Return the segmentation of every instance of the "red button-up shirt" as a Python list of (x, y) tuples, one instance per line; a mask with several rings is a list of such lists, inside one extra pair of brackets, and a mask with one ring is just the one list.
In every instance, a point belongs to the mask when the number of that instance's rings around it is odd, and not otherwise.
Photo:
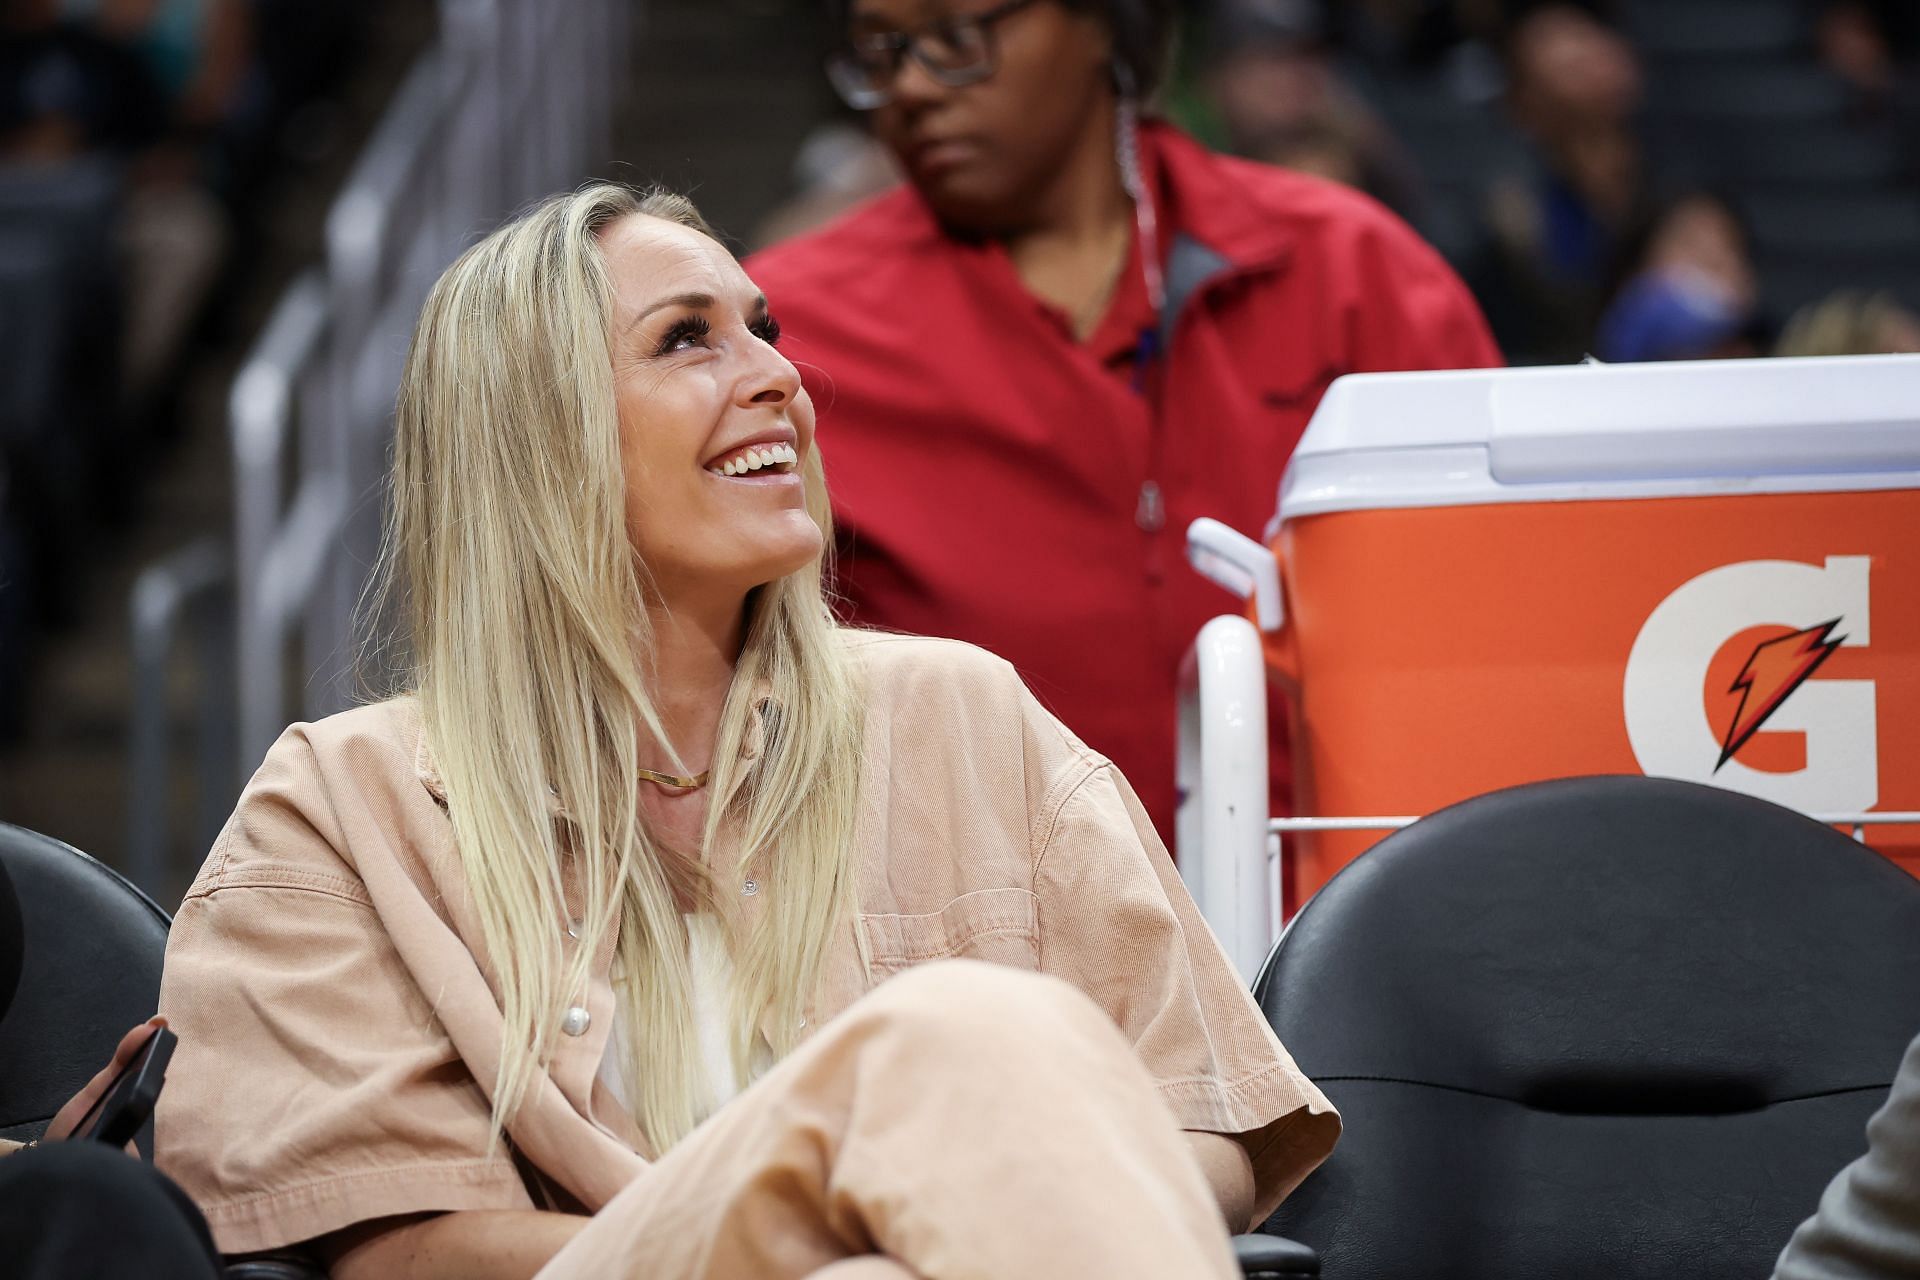
[[(1166, 125), (1143, 128), (1142, 161), (1155, 194), (1168, 301), (1156, 322), (1135, 246), (1106, 318), (1086, 342), (1076, 340), (1066, 317), (1027, 291), (1001, 244), (948, 237), (912, 189), (891, 191), (822, 230), (755, 254), (746, 268), (768, 296), (819, 411), (819, 439), (841, 535), (839, 586), (855, 622), (964, 639), (1007, 657), (1064, 722), (1122, 769), (1168, 837), (1174, 804), (1175, 685), (1180, 658), (1203, 622), (1238, 605), (1185, 564), (1185, 528), (1205, 514), (1257, 537), (1271, 514), (1283, 467), (1329, 381), (1346, 372), (1494, 365), (1501, 357), (1470, 294), (1441, 258), (1406, 226), (1363, 195), (1303, 176), (1210, 153)], [(1274, 714), (1275, 808), (1286, 810), (1284, 719)]]

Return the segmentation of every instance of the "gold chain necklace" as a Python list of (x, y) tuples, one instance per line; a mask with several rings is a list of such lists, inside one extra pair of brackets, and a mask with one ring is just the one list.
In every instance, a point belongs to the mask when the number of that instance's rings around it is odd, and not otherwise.
[(711, 769), (691, 777), (656, 771), (642, 767), (638, 769), (641, 779), (664, 786), (682, 789), (693, 789), (705, 786), (711, 777)]

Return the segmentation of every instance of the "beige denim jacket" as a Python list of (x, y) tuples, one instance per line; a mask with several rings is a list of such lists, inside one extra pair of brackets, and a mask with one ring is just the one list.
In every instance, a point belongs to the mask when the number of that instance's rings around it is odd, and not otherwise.
[[(304, 1240), (374, 1217), (419, 1211), (551, 1207), (597, 1210), (645, 1165), (631, 1120), (596, 1079), (614, 1010), (609, 944), (596, 959), (583, 1034), (565, 1036), (500, 1147), (489, 1153), (489, 1103), (504, 1027), (439, 786), (413, 704), (403, 698), (290, 728), (268, 753), (180, 908), (168, 947), (160, 1005), (180, 1039), (157, 1116), (157, 1161), (204, 1209), (223, 1252), (248, 1252)], [(860, 911), (835, 950), (808, 1026), (818, 1027), (893, 972), (936, 959), (965, 956), (1050, 973), (1075, 984), (1109, 1012), (1140, 1054), (1181, 1127), (1238, 1135), (1252, 1154), (1262, 1217), (1331, 1151), (1340, 1124), (1329, 1102), (1296, 1070), (1207, 930), (1132, 791), (1109, 763), (1079, 742), (1036, 702), (1009, 664), (959, 642), (847, 632), (868, 700), (858, 845)]]

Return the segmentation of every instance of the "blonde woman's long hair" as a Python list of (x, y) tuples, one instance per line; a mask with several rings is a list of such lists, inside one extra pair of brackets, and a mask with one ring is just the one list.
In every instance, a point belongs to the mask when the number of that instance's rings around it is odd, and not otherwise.
[[(694, 1024), (684, 908), (717, 903), (707, 868), (721, 822), (738, 842), (730, 874), (766, 885), (764, 919), (749, 935), (731, 933), (730, 1045), (736, 1070), (743, 1072), (763, 1027), (775, 1055), (793, 1047), (832, 937), (850, 922), (853, 892), (849, 853), (857, 792), (859, 695), (824, 602), (822, 561), (751, 593), (743, 648), (714, 745), (709, 807), (701, 850), (670, 849), (650, 832), (639, 807), (641, 753), (674, 755), (649, 692), (653, 648), (645, 571), (629, 541), (610, 348), (613, 292), (598, 237), (613, 220), (644, 213), (713, 234), (685, 198), (600, 183), (547, 201), (469, 249), (435, 284), (416, 329), (399, 392), (383, 582), (411, 630), (400, 684), (416, 695), (507, 1026), (492, 1102), (497, 1139), (548, 1063), (565, 1008), (583, 1000), (593, 959), (612, 931), (628, 1053), (622, 1071), (642, 1136), (658, 1156), (700, 1121), (708, 1104)], [(808, 509), (831, 542), (823, 474), (814, 450), (804, 462)], [(771, 694), (759, 753), (744, 753), (759, 690)]]

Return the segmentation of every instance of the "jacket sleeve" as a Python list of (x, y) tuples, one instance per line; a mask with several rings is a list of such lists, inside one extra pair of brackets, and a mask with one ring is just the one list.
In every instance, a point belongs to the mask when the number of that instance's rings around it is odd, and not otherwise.
[(1868, 1151), (1840, 1172), (1823, 1192), (1817, 1212), (1798, 1228), (1776, 1263), (1775, 1280), (1889, 1280), (1920, 1275), (1920, 1040), (1918, 1036), (1909, 1046), (1887, 1102), (1867, 1125)]
[(1182, 1128), (1234, 1136), (1247, 1147), (1254, 1167), (1257, 1224), (1331, 1152), (1340, 1128), (1334, 1107), (1297, 1068), (1270, 1028), (1197, 910), (1136, 796), (1111, 764), (1095, 760), (1052, 813), (1041, 815), (1046, 825), (1034, 877), (1040, 920), (1040, 968), (1075, 984), (1108, 1011), (1134, 1045)]
[(534, 1207), (504, 1142), (490, 1142), (490, 1105), (448, 1039), (430, 1000), (414, 983), (349, 861), (309, 744), (296, 728), (277, 744), (248, 788), (176, 917), (167, 952), (159, 1006), (180, 1039), (157, 1111), (156, 1161), (201, 1206), (223, 1253), (251, 1252), (296, 1243), (372, 1218), (418, 1211)]

